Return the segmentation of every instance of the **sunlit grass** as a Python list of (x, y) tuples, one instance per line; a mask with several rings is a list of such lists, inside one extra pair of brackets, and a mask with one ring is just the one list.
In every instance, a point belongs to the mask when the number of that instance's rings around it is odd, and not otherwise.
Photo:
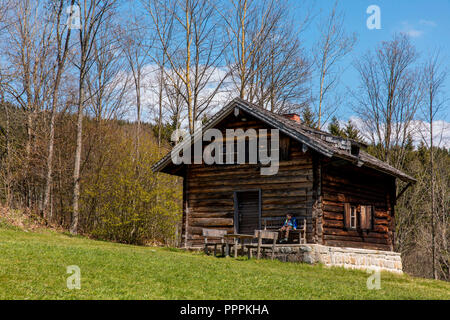
[[(450, 283), (423, 279), (386, 273), (381, 274), (381, 290), (368, 290), (366, 284), (369, 275), (362, 271), (350, 270), (264, 260), (255, 260), (224, 258), (216, 258), (197, 253), (191, 253), (180, 250), (132, 246), (91, 240), (80, 237), (74, 237), (50, 231), (27, 232), (1, 224), (0, 229), (0, 299), (7, 299), (450, 299)], [(66, 268), (70, 265), (78, 265), (81, 270), (81, 290), (69, 290), (66, 286)]]

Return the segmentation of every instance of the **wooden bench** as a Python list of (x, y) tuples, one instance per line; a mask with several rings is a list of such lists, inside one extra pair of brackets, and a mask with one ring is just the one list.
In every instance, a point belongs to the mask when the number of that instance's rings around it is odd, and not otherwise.
[[(267, 249), (271, 250), (272, 253), (271, 258), (273, 261), (276, 246), (276, 242), (278, 238), (278, 232), (276, 232), (265, 230), (255, 230), (254, 233), (254, 238), (258, 239), (257, 240), (257, 243), (251, 243), (244, 246), (247, 248), (248, 258), (251, 259), (252, 257), (252, 249), (257, 249), (257, 259), (260, 259), (262, 250), (265, 253)], [(263, 240), (272, 240), (270, 244), (262, 244)]]
[[(255, 230), (255, 236), (258, 240), (257, 249), (257, 259), (260, 259), (261, 251), (262, 248), (265, 252), (266, 249), (271, 249), (271, 258), (273, 261), (275, 252), (276, 242), (278, 238), (278, 232), (274, 232), (265, 230)], [(264, 239), (268, 239), (273, 241), (272, 246), (268, 245), (264, 246), (262, 243), (263, 238)], [(251, 254), (251, 250), (249, 247), (249, 251)]]
[[(227, 231), (225, 230), (213, 229), (202, 228), (202, 234), (204, 238), (204, 251), (208, 256), (209, 252), (208, 247), (214, 247), (214, 256), (216, 256), (217, 252), (217, 246), (220, 245), (221, 247), (222, 254), (224, 254), (224, 250), (225, 242), (224, 237), (227, 233)], [(216, 240), (213, 242), (208, 242), (208, 238), (209, 240), (214, 239)], [(220, 244), (219, 242), (216, 241), (218, 240), (220, 240)]]
[[(289, 237), (294, 236), (295, 241), (296, 240), (298, 239), (298, 243), (301, 244), (306, 244), (306, 219), (297, 219), (297, 221), (298, 225), (296, 230), (290, 230), (289, 233)], [(278, 231), (283, 225), (286, 219), (285, 217), (271, 217), (269, 218), (263, 218), (263, 224), (264, 230), (274, 231)]]

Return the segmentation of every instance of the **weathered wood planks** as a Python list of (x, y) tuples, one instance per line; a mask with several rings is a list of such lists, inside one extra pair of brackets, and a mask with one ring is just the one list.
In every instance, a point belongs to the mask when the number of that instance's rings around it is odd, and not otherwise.
[[(392, 179), (384, 175), (374, 174), (373, 170), (365, 168), (360, 168), (347, 164), (341, 164), (334, 167), (332, 159), (325, 162), (322, 181), (323, 195), (324, 237), (324, 245), (330, 245), (356, 247), (388, 250), (392, 250), (392, 235), (393, 231), (390, 228), (392, 217), (390, 213), (391, 206), (388, 195), (392, 190), (393, 185)], [(344, 224), (344, 203), (348, 203), (354, 206), (369, 205), (375, 208), (372, 219), (373, 225), (370, 231), (363, 231), (358, 228), (355, 230), (348, 230)]]

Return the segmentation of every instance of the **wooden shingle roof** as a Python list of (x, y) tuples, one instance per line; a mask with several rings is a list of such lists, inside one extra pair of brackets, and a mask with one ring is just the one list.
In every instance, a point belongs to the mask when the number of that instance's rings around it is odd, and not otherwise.
[[(353, 155), (351, 151), (353, 145), (359, 148), (367, 146), (365, 144), (354, 140), (337, 137), (323, 131), (311, 128), (305, 125), (289, 119), (281, 115), (277, 114), (241, 99), (235, 98), (211, 118), (203, 127), (203, 131), (212, 128), (230, 114), (231, 114), (236, 107), (273, 127), (278, 129), (286, 135), (304, 144), (313, 150), (328, 157), (338, 157), (349, 161), (360, 167), (365, 166), (398, 178), (406, 182), (414, 183), (416, 180), (412, 177), (361, 150), (357, 155)], [(161, 171), (171, 163), (170, 151), (168, 154), (155, 164), (152, 168), (153, 171)], [(177, 148), (182, 148), (184, 144), (192, 143), (200, 137), (194, 136), (190, 141), (186, 141), (178, 145)]]

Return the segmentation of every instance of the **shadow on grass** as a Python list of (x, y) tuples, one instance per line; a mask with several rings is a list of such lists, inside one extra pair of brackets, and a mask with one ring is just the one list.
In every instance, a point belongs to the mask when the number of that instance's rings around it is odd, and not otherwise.
[(185, 250), (173, 247), (161, 247), (160, 246), (161, 250), (169, 252), (173, 252), (182, 253), (186, 252)]
[[(72, 238), (79, 239), (83, 239), (92, 240), (82, 235), (75, 234), (71, 234), (69, 231), (65, 231), (61, 232), (62, 235)], [(102, 240), (98, 240), (96, 241), (100, 241)]]

